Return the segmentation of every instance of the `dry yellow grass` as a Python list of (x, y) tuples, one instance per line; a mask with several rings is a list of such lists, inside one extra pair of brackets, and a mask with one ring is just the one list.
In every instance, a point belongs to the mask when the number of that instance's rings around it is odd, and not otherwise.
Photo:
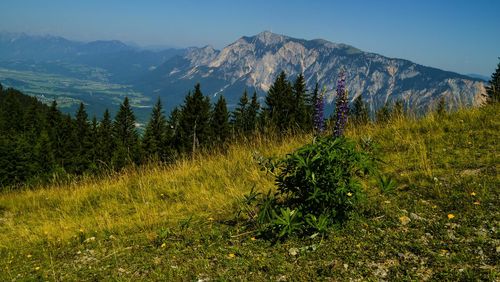
[(217, 217), (226, 214), (237, 198), (248, 192), (254, 186), (260, 190), (272, 188), (272, 179), (263, 173), (253, 157), (254, 151), (266, 156), (282, 156), (311, 139), (309, 135), (287, 138), (283, 144), (259, 139), (247, 144), (239, 144), (230, 146), (225, 154), (210, 154), (186, 160), (182, 160), (171, 166), (151, 166), (129, 170), (120, 174), (97, 180), (90, 179), (68, 185), (44, 187), (40, 189), (8, 192), (0, 195), (0, 208), (5, 209), (0, 226), (0, 244), (7, 248), (20, 244), (36, 244), (43, 240), (64, 241), (81, 232), (99, 232), (108, 231), (119, 234), (124, 234), (136, 231), (147, 233), (152, 232), (161, 226), (167, 226), (194, 215), (198, 217)]

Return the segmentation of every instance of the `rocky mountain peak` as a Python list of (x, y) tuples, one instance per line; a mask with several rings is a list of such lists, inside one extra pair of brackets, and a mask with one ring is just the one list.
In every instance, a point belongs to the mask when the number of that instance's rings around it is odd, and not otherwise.
[[(279, 73), (284, 70), (293, 80), (300, 72), (305, 76), (307, 87), (311, 89), (318, 83), (328, 89), (335, 89), (336, 81), (341, 68), (346, 69), (347, 83), (350, 101), (361, 95), (372, 111), (388, 103), (403, 101), (406, 106), (423, 110), (434, 107), (436, 102), (443, 96), (450, 106), (463, 105), (477, 105), (484, 92), (484, 86), (482, 81), (462, 75), (419, 65), (406, 60), (385, 57), (377, 54), (364, 52), (352, 46), (319, 39), (311, 40), (297, 39), (265, 31), (251, 37), (243, 37), (219, 51), (209, 46), (189, 50), (183, 61), (178, 64), (167, 64), (168, 68), (163, 68), (159, 76), (170, 78), (165, 83), (170, 86), (179, 83), (188, 83), (193, 80), (206, 82), (208, 95), (224, 94), (230, 103), (236, 103), (242, 88), (254, 89), (261, 95), (267, 91)], [(333, 90), (327, 93), (327, 99), (332, 102), (335, 94)], [(160, 85), (154, 89), (161, 89)]]
[(265, 45), (271, 45), (283, 43), (289, 37), (287, 37), (283, 35), (273, 33), (269, 31), (264, 31), (254, 36), (255, 39), (259, 41)]
[(218, 55), (219, 51), (214, 49), (211, 45), (207, 45), (201, 48), (189, 48), (187, 51), (186, 57), (191, 63), (191, 64), (195, 66), (206, 65), (210, 62)]

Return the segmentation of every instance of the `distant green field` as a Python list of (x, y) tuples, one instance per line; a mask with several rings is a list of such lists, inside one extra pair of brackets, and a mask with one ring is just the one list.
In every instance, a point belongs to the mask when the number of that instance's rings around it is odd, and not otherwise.
[(93, 72), (87, 67), (83, 69), (78, 69), (78, 66), (73, 66), (76, 74), (81, 73), (82, 79), (78, 78), (57, 74), (0, 68), (0, 81), (4, 86), (17, 88), (24, 93), (36, 97), (44, 103), (49, 104), (55, 99), (63, 112), (73, 113), (80, 102), (85, 104), (90, 115), (94, 115), (101, 116), (105, 109), (108, 108), (113, 112), (117, 106), (121, 103), (125, 96), (128, 96), (133, 107), (139, 109), (138, 119), (143, 120), (147, 116), (144, 109), (149, 109), (151, 103), (150, 98), (135, 90), (129, 85), (118, 84), (107, 82), (107, 78), (101, 69), (96, 68)]

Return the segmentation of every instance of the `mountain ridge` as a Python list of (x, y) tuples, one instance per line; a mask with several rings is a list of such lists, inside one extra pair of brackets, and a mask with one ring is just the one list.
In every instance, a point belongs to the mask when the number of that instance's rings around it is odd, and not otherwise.
[[(372, 111), (388, 103), (401, 100), (409, 107), (424, 111), (432, 107), (441, 97), (445, 97), (450, 107), (478, 105), (484, 102), (484, 81), (461, 74), (421, 65), (404, 59), (387, 57), (375, 53), (365, 52), (349, 44), (331, 42), (324, 39), (301, 39), (266, 31), (252, 36), (242, 36), (219, 51), (211, 46), (155, 51), (134, 47), (117, 40), (100, 40), (88, 42), (71, 41), (59, 36), (32, 36), (24, 34), (0, 33), (0, 64), (4, 66), (43, 72), (54, 69), (63, 74), (74, 75), (87, 75), (80, 71), (74, 72), (81, 65), (88, 67), (87, 73), (93, 73), (89, 78), (94, 79), (97, 72), (100, 81), (126, 84), (145, 97), (145, 103), (151, 103), (158, 97), (162, 97), (168, 110), (181, 103), (185, 95), (197, 82), (201, 83), (203, 92), (213, 98), (224, 94), (230, 107), (234, 107), (245, 88), (250, 92), (256, 91), (261, 101), (280, 71), (285, 71), (292, 80), (300, 73), (304, 74), (308, 89), (312, 89), (317, 82), (328, 89), (327, 96), (329, 103), (335, 98), (335, 85), (341, 67), (345, 68), (350, 101), (361, 95)], [(93, 102), (85, 100), (85, 92), (78, 96), (91, 106)], [(38, 87), (32, 87), (30, 93), (39, 92)], [(21, 80), (17, 86), (24, 90)], [(38, 61), (50, 65), (40, 65)], [(75, 67), (68, 68), (68, 64)]]
[[(361, 94), (369, 104), (371, 109), (375, 110), (385, 104), (399, 100), (403, 100), (407, 106), (425, 110), (443, 96), (449, 101), (450, 107), (481, 104), (484, 100), (484, 85), (481, 80), (457, 73), (417, 64), (408, 60), (387, 57), (374, 53), (364, 52), (357, 48), (343, 43), (335, 43), (322, 39), (304, 40), (265, 31), (253, 36), (243, 36), (219, 51), (212, 48), (190, 48), (183, 57), (166, 63), (149, 74), (148, 82), (152, 86), (151, 90), (171, 100), (177, 100), (170, 92), (172, 84), (183, 84), (187, 80), (200, 82), (206, 85), (206, 94), (213, 96), (223, 93), (228, 96), (230, 103), (234, 104), (244, 88), (255, 89), (262, 97), (269, 88), (280, 71), (284, 71), (292, 78), (300, 73), (304, 74), (309, 90), (317, 83), (333, 90), (341, 67), (345, 68), (351, 101)], [(334, 91), (329, 91), (328, 99), (330, 103), (334, 98)], [(236, 93), (238, 87), (240, 93)]]

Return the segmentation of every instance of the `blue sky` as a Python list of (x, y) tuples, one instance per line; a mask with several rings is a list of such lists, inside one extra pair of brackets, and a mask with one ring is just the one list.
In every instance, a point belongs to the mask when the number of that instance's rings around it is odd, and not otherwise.
[(253, 35), (265, 30), (305, 39), (323, 38), (330, 41), (349, 44), (361, 49), (391, 57), (405, 58), (422, 64), (462, 73), (477, 73), (488, 76), (494, 71), (500, 55), (500, 1), (494, 0), (354, 0), (350, 1), (276, 0), (198, 0), (157, 1), (121, 0), (0, 0), (0, 30), (33, 34), (51, 34), (84, 41), (100, 39), (117, 39), (127, 42), (135, 42), (141, 45), (165, 45), (178, 47), (211, 45), (220, 49), (244, 35)]

